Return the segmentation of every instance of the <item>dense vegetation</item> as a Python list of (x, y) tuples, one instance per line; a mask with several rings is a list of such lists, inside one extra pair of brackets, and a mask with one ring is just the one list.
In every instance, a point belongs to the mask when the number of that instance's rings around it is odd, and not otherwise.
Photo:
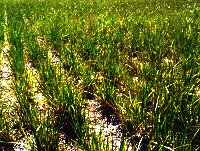
[[(197, 94), (200, 89), (200, 4), (198, 0), (163, 0), (110, 0), (106, 1), (100, 0), (64, 0), (57, 2), (48, 0), (40, 1), (10, 1), (1, 2), (0, 21), (0, 35), (1, 53), (4, 46), (9, 44), (8, 56), (13, 78), (14, 103), (10, 104), (1, 99), (0, 106), (0, 147), (10, 151), (19, 138), (26, 137), (33, 135), (34, 141), (28, 140), (32, 150), (59, 150), (59, 134), (67, 134), (66, 142), (73, 141), (83, 150), (112, 150), (105, 141), (103, 147), (98, 134), (89, 134), (89, 124), (84, 111), (84, 107), (88, 99), (98, 99), (102, 105), (101, 109), (104, 110), (104, 103), (117, 115), (117, 122), (121, 124), (123, 134), (119, 150), (126, 150), (130, 144), (134, 150), (194, 150), (200, 148), (200, 99)], [(48, 51), (52, 51), (59, 61), (53, 63)], [(37, 74), (29, 74), (27, 63), (31, 64)], [(41, 93), (45, 99), (41, 100), (34, 97), (36, 92), (34, 87), (37, 87), (37, 93)], [(43, 109), (39, 108), (39, 104), (43, 104)], [(128, 137), (128, 143), (123, 140)]]

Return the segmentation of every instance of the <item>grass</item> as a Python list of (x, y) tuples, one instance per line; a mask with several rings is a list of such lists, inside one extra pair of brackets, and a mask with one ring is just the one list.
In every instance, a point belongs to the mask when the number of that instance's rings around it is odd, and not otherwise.
[[(192, 150), (199, 149), (200, 107), (199, 98), (197, 94), (199, 90), (200, 62), (199, 12), (200, 6), (198, 1), (157, 1), (153, 0), (147, 1), (133, 1), (127, 0), (123, 1), (117, 0), (113, 1), (89, 0), (73, 1), (69, 0), (57, 2), (49, 1), (12, 1), (0, 2), (5, 6), (0, 15), (1, 22), (0, 27), (0, 43), (4, 44), (7, 35), (10, 48), (9, 59), (14, 80), (13, 84), (16, 100), (11, 109), (6, 108), (2, 100), (1, 106), (0, 147), (9, 149), (17, 142), (17, 138), (32, 136), (34, 141), (28, 140), (32, 150), (62, 150), (59, 144), (60, 135), (64, 135), (66, 143), (73, 141), (83, 150), (113, 150), (106, 141), (102, 145), (99, 134), (90, 134), (88, 121), (85, 114), (84, 104), (89, 99), (98, 99), (102, 106), (102, 113), (109, 117), (111, 111), (116, 113), (122, 126), (123, 133), (119, 150), (127, 150), (128, 145), (133, 146), (133, 150)], [(36, 82), (29, 71), (28, 62), (37, 71)], [(45, 99), (35, 99), (39, 92)], [(52, 60), (52, 53), (58, 62)], [(18, 131), (19, 137), (12, 132)], [(124, 141), (128, 136), (129, 144)], [(10, 118), (15, 118), (10, 125)], [(46, 108), (40, 109), (41, 104)], [(38, 90), (34, 90), (35, 85)], [(5, 22), (7, 16), (7, 25)]]

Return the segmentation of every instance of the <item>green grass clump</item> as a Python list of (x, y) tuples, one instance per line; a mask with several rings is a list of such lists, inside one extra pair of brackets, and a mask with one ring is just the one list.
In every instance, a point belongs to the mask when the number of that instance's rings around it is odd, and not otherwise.
[[(101, 143), (100, 134), (89, 134), (89, 124), (86, 118), (84, 104), (90, 99), (98, 100), (101, 104), (100, 110), (108, 119), (111, 113), (116, 115), (118, 121), (122, 126), (122, 136), (119, 150), (126, 150), (130, 144), (134, 150), (162, 150), (166, 149), (189, 150), (199, 149), (199, 125), (200, 106), (198, 94), (199, 90), (200, 62), (200, 23), (199, 14), (200, 6), (198, 1), (168, 1), (158, 1), (154, 0), (146, 1), (141, 0), (135, 1), (128, 0), (122, 1), (118, 0), (110, 1), (87, 0), (73, 1), (69, 0), (56, 2), (50, 1), (20, 1), (12, 2), (8, 1), (3, 3), (8, 18), (7, 33), (10, 46), (9, 56), (14, 79), (14, 89), (16, 93), (16, 113), (12, 116), (16, 118), (15, 124), (21, 135), (27, 136), (31, 134), (34, 138), (34, 142), (30, 142), (32, 149), (41, 150), (61, 150), (59, 146), (60, 135), (65, 135), (66, 142), (75, 141), (79, 147), (85, 150), (115, 150), (109, 146), (109, 142)], [(44, 111), (39, 110), (37, 100), (33, 97), (38, 93), (32, 90), (32, 79), (27, 72), (27, 62), (38, 72), (37, 90), (47, 99), (40, 101), (47, 105)], [(15, 135), (6, 140), (2, 137), (10, 134), (6, 125), (1, 127), (0, 142), (14, 142)], [(0, 25), (0, 42), (3, 42), (3, 26)], [(0, 112), (5, 121), (4, 109), (2, 105)], [(53, 63), (51, 56), (52, 52), (58, 61)], [(130, 141), (126, 144), (125, 140), (128, 136)], [(16, 126), (12, 126), (9, 130), (14, 130)], [(4, 14), (0, 12), (0, 17)]]

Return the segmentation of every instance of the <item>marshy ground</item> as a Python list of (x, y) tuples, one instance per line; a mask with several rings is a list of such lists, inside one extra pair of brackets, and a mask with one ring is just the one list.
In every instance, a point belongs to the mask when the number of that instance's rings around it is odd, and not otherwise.
[(40, 1), (35, 0), (31, 1), (16, 0), (0, 2), (2, 9), (0, 13), (0, 42), (1, 46), (0, 69), (0, 150), (84, 150), (88, 151), (133, 150), (180, 150), (191, 151), (200, 149), (200, 117), (200, 99), (199, 95), (200, 89), (200, 21), (199, 17), (200, 11), (200, 5), (198, 0), (192, 1), (181, 0), (177, 1), (162, 1), (151, 0), (147, 1), (117, 0), (108, 1), (94, 0), (82, 0), (78, 1), (66, 0), (55, 2), (50, 0)]

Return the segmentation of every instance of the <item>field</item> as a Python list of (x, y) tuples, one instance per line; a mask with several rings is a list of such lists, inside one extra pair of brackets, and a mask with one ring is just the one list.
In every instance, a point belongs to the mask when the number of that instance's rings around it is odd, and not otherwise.
[(0, 150), (4, 151), (17, 150), (49, 151), (64, 150), (91, 151), (134, 151), (157, 150), (189, 151), (200, 150), (200, 12), (200, 0), (194, 0), (78, 0), (61, 0), (57, 2), (50, 0), (6, 0), (0, 2), (1, 9), (0, 14), (0, 136)]

